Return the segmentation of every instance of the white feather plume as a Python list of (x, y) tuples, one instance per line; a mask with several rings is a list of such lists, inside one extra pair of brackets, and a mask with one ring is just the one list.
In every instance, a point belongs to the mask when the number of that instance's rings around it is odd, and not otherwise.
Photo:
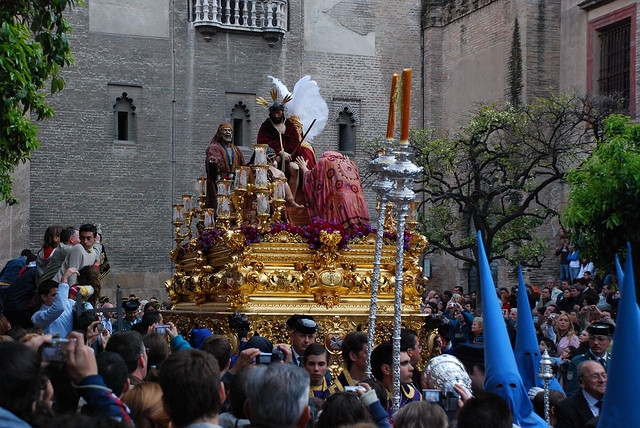
[(277, 88), (279, 95), (279, 99), (282, 100), (288, 95), (290, 94), (290, 92), (286, 86), (277, 78), (271, 76), (267, 76), (272, 80), (274, 86)]
[[(293, 98), (285, 105), (288, 115), (296, 115), (303, 125), (303, 134), (308, 131), (305, 140), (311, 142), (313, 138), (321, 133), (327, 124), (328, 118), (328, 107), (325, 101), (322, 97), (316, 81), (312, 80), (310, 76), (306, 75), (299, 80), (295, 85), (291, 94)], [(287, 87), (278, 79), (268, 75), (278, 90), (281, 99), (290, 93)], [(311, 129), (309, 129), (314, 120), (316, 121)]]

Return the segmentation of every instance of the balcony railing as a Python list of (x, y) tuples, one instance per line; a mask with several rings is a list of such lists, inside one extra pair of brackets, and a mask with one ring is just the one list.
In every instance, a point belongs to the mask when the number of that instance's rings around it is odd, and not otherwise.
[(219, 31), (248, 32), (263, 34), (270, 44), (274, 43), (287, 31), (288, 0), (195, 0), (194, 13), (194, 26), (207, 38)]

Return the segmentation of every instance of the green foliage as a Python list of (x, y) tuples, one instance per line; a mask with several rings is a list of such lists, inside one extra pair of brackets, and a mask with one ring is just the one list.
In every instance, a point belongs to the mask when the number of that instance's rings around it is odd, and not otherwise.
[(580, 166), (567, 175), (567, 180), (570, 184), (569, 202), (563, 214), (563, 221), (577, 234), (582, 253), (589, 256), (602, 263), (611, 263), (614, 254), (624, 250), (627, 240), (637, 249), (640, 244), (640, 192), (640, 125), (631, 123), (629, 117), (621, 115), (612, 115), (606, 119), (604, 136), (598, 143), (591, 156)]
[(63, 90), (65, 83), (60, 74), (61, 68), (73, 63), (68, 37), (72, 29), (63, 15), (64, 8), (76, 4), (83, 4), (82, 0), (16, 0), (1, 3), (0, 8), (0, 110), (0, 199), (11, 205), (18, 202), (12, 192), (12, 180), (11, 175), (18, 164), (26, 161), (39, 146), (36, 125), (30, 120), (30, 116), (42, 120), (53, 116), (53, 110), (46, 102), (45, 93), (41, 91), (49, 80), (51, 94)]
[(561, 201), (549, 189), (551, 185), (560, 181), (570, 169), (588, 156), (594, 133), (599, 132), (604, 114), (592, 100), (582, 99), (570, 94), (558, 94), (536, 100), (528, 105), (482, 105), (472, 119), (455, 135), (436, 138), (431, 130), (418, 130), (412, 134), (412, 145), (416, 153), (416, 163), (424, 168), (424, 176), (415, 182), (422, 193), (424, 213), (420, 216), (421, 231), (430, 241), (430, 251), (444, 252), (475, 265), (476, 253), (475, 231), (482, 230), (489, 260), (504, 258), (510, 261), (536, 266), (541, 263), (546, 245), (536, 234), (538, 228), (558, 213)]

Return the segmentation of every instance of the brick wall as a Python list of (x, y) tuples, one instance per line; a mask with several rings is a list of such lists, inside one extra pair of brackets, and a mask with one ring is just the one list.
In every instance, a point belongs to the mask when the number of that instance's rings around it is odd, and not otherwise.
[[(162, 284), (173, 274), (169, 254), (174, 245), (171, 222), (171, 203), (177, 203), (183, 193), (195, 194), (195, 179), (204, 175), (204, 152), (219, 123), (230, 119), (230, 94), (241, 94), (251, 100), (256, 96), (268, 96), (270, 85), (267, 75), (277, 76), (291, 88), (302, 75), (309, 74), (318, 81), (322, 94), (330, 105), (348, 99), (358, 106), (358, 116), (356, 160), (364, 173), (368, 160), (360, 146), (363, 141), (385, 132), (390, 75), (406, 67), (414, 67), (412, 126), (419, 126), (421, 95), (420, 72), (420, 5), (408, 0), (396, 2), (392, 8), (383, 0), (369, 1), (364, 8), (361, 2), (347, 1), (323, 11), (336, 32), (347, 29), (355, 41), (365, 36), (375, 38), (375, 50), (364, 55), (343, 54), (337, 44), (321, 51), (305, 50), (305, 28), (315, 25), (312, 18), (305, 15), (301, 2), (290, 1), (289, 30), (283, 40), (270, 47), (262, 37), (251, 34), (216, 33), (209, 42), (190, 24), (187, 2), (158, 2), (153, 22), (170, 22), (168, 32), (139, 28), (134, 35), (122, 33), (124, 26), (114, 26), (113, 32), (92, 32), (90, 27), (106, 31), (104, 24), (92, 27), (90, 17), (100, 16), (96, 11), (102, 4), (88, 0), (85, 8), (73, 9), (68, 15), (74, 29), (71, 43), (77, 65), (64, 70), (67, 88), (49, 99), (57, 112), (53, 119), (39, 124), (41, 147), (31, 161), (29, 203), (21, 206), (22, 214), (11, 222), (16, 228), (21, 221), (28, 225), (18, 236), (35, 249), (40, 246), (44, 230), (52, 223), (80, 225), (85, 222), (100, 223), (113, 272), (103, 287), (111, 295), (116, 283), (122, 285), (125, 295), (133, 292), (145, 297), (154, 293), (162, 298)], [(113, 106), (121, 92), (127, 92), (136, 108), (137, 138), (134, 145), (114, 143)], [(315, 142), (318, 154), (337, 147), (337, 117), (329, 117), (329, 124)], [(248, 105), (252, 139), (268, 112), (252, 101)], [(155, 2), (142, 2), (149, 8)], [(121, 19), (134, 19), (126, 13)]]

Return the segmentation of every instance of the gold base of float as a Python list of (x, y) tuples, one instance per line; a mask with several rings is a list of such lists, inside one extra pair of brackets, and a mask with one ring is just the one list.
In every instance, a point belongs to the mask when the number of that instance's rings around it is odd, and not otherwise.
[[(166, 283), (167, 289), (176, 305), (173, 310), (164, 312), (166, 320), (174, 322), (180, 330), (207, 327), (230, 338), (237, 350), (237, 334), (229, 327), (228, 316), (235, 312), (245, 313), (250, 321), (250, 330), (268, 338), (274, 343), (288, 343), (290, 334), (285, 323), (291, 314), (312, 314), (320, 327), (317, 337), (334, 356), (338, 353), (345, 334), (357, 329), (368, 330), (372, 278), (376, 235), (372, 233), (352, 240), (345, 249), (338, 249), (343, 235), (338, 231), (328, 232), (324, 230), (318, 232), (319, 249), (312, 250), (302, 236), (282, 230), (276, 233), (262, 232), (259, 242), (247, 243), (246, 229), (228, 229), (224, 231), (205, 231), (211, 238), (204, 249), (202, 238), (194, 238), (170, 253), (177, 269), (174, 277)], [(418, 234), (411, 234), (404, 255), (403, 278), (403, 305), (402, 320), (405, 327), (421, 331), (425, 316), (419, 312), (422, 295), (427, 279), (423, 277), (419, 259), (427, 244), (426, 238)], [(376, 343), (390, 339), (393, 332), (396, 246), (388, 239), (381, 252), (376, 324)]]

